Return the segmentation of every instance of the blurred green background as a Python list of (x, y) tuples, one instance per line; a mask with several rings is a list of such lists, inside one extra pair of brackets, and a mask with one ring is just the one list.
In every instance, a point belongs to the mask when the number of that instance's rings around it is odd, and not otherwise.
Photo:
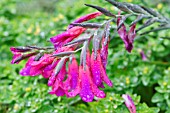
[[(19, 75), (19, 71), (24, 65), (26, 61), (22, 61), (19, 65), (11, 65), (12, 54), (9, 48), (12, 46), (17, 46), (34, 45), (41, 46), (52, 45), (48, 41), (50, 37), (62, 32), (62, 31), (66, 29), (67, 25), (75, 19), (83, 15), (96, 11), (96, 10), (87, 7), (83, 4), (86, 3), (101, 6), (116, 14), (118, 10), (110, 4), (103, 0), (0, 0), (0, 73), (0, 113), (33, 113), (31, 112), (40, 113), (117, 113), (130, 113), (123, 103), (124, 102), (120, 95), (127, 93), (131, 95), (137, 108), (137, 113), (170, 113), (170, 32), (167, 30), (148, 34), (142, 37), (137, 37), (134, 44), (134, 48), (131, 54), (127, 53), (121, 40), (115, 31), (111, 31), (111, 35), (115, 37), (111, 42), (109, 48), (109, 59), (107, 69), (108, 76), (114, 82), (114, 87), (112, 88), (106, 86), (105, 92), (107, 92), (107, 98), (95, 102), (87, 103), (83, 102), (79, 97), (74, 98), (58, 97), (48, 94), (49, 89), (46, 84), (48, 81), (40, 76), (32, 77), (24, 77)], [(157, 10), (170, 19), (170, 0), (149, 0), (118, 0), (121, 2), (129, 2), (147, 6)], [(142, 61), (139, 53), (142, 49), (148, 58), (147, 62)], [(102, 21), (102, 18), (107, 19), (107, 17), (102, 17), (94, 21)], [(135, 19), (133, 17), (126, 22), (129, 23)], [(145, 20), (139, 23), (138, 27), (145, 22)], [(116, 26), (114, 22), (112, 26)], [(156, 26), (154, 25), (150, 27)]]

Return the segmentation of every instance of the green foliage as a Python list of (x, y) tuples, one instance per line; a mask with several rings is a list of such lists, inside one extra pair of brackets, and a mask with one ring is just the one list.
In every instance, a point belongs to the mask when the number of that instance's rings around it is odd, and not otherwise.
[[(58, 97), (47, 93), (51, 90), (46, 86), (47, 80), (40, 76), (32, 77), (24, 77), (19, 75), (19, 70), (24, 66), (25, 62), (22, 62), (18, 65), (11, 65), (10, 62), (12, 55), (9, 49), (12, 46), (35, 45), (43, 46), (51, 44), (47, 41), (50, 37), (62, 32), (62, 31), (66, 29), (67, 25), (76, 18), (88, 13), (95, 11), (94, 9), (85, 7), (83, 3), (95, 4), (102, 6), (115, 13), (117, 12), (117, 9), (103, 0), (68, 0), (58, 1), (53, 0), (47, 4), (45, 0), (28, 1), (30, 0), (0, 0), (0, 46), (1, 44), (0, 53), (0, 96), (0, 112), (4, 113), (8, 112), (11, 113), (15, 112), (20, 113), (29, 113), (33, 112), (44, 113), (56, 112), (61, 113), (123, 113), (130, 113), (124, 104), (124, 101), (121, 95), (126, 93), (131, 95), (135, 103), (137, 109), (137, 113), (156, 113), (160, 112), (170, 113), (170, 58), (169, 60), (170, 52), (170, 39), (166, 39), (163, 37), (170, 37), (170, 32), (166, 31), (154, 32), (142, 37), (137, 37), (135, 41), (134, 48), (131, 54), (128, 54), (124, 48), (123, 43), (115, 31), (112, 31), (112, 35), (116, 35), (109, 45), (109, 58), (107, 70), (108, 75), (114, 83), (114, 87), (110, 88), (106, 86), (105, 92), (107, 92), (107, 98), (99, 100), (96, 97), (96, 101), (89, 103), (85, 103), (78, 97), (74, 98)], [(147, 5), (158, 9), (168, 17), (170, 17), (170, 10), (168, 7), (168, 3), (164, 2), (151, 3), (151, 1), (143, 0), (149, 4)], [(147, 62), (142, 61), (139, 53), (142, 48), (148, 58)], [(126, 0), (129, 2), (137, 3), (143, 5), (142, 0)], [(129, 19), (126, 23), (130, 23)], [(96, 21), (100, 21), (100, 17), (99, 19)], [(139, 23), (143, 25), (143, 22)]]

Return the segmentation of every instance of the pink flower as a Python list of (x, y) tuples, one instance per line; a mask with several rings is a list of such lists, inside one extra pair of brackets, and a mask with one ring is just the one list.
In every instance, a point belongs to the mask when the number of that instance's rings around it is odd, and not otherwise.
[(54, 59), (54, 61), (43, 69), (42, 72), (42, 76), (45, 78), (49, 78), (52, 74), (54, 69), (58, 63), (60, 61), (58, 59)]
[(68, 42), (72, 41), (73, 39), (77, 37), (81, 34), (87, 29), (82, 27), (77, 26), (75, 27), (74, 27), (66, 31), (51, 38), (50, 37), (51, 42), (55, 45), (56, 49), (58, 47), (60, 47)]
[(108, 48), (109, 40), (105, 46), (104, 43), (105, 39), (103, 38), (102, 42), (102, 46), (100, 50), (100, 54), (102, 63), (105, 70), (106, 70), (107, 63), (108, 55)]
[(93, 80), (97, 86), (100, 86), (103, 80), (108, 86), (112, 87), (113, 85), (111, 81), (110, 79), (109, 81), (108, 75), (107, 77), (106, 71), (103, 66), (103, 64), (101, 60), (100, 52), (99, 49), (97, 53), (97, 57), (98, 58), (94, 59), (94, 51), (92, 52), (91, 59), (91, 68), (92, 72)]
[(69, 90), (71, 91), (75, 89), (78, 84), (78, 81), (79, 77), (78, 79), (79, 75), (79, 67), (75, 57), (73, 57), (71, 62), (69, 62), (68, 67), (68, 77), (65, 83), (65, 87)]
[(39, 61), (34, 61), (35, 57), (35, 56), (30, 57), (27, 62), (25, 66), (20, 72), (21, 75), (26, 76), (30, 76), (28, 75), (33, 76), (34, 76), (42, 74), (42, 71), (45, 67), (53, 62), (54, 58), (50, 56), (52, 55), (49, 54), (43, 54), (45, 55), (41, 57)]
[(13, 54), (14, 54), (12, 59), (11, 64), (15, 64), (16, 63), (17, 64), (24, 59), (25, 59), (37, 54), (36, 52), (31, 52), (26, 54), (25, 52), (27, 52), (31, 50), (27, 48), (19, 48), (11, 47), (10, 49)]
[(143, 50), (140, 52), (140, 56), (141, 55), (143, 61), (147, 61), (148, 60)]
[[(132, 25), (129, 32), (127, 34), (126, 29), (126, 28), (124, 24), (123, 23), (121, 27), (118, 31), (118, 35), (119, 34), (121, 39), (122, 39), (125, 45), (126, 50), (129, 52), (131, 52), (132, 48), (133, 50), (133, 45), (134, 39), (136, 35), (136, 30), (135, 32), (136, 24)], [(119, 26), (121, 19), (122, 18), (118, 18), (117, 22), (117, 26)]]
[[(68, 91), (68, 95), (66, 96), (71, 97), (73, 97), (79, 94), (83, 101), (88, 102), (89, 102), (93, 101), (94, 97), (95, 96), (99, 98), (105, 98), (106, 95), (105, 95), (104, 91), (100, 90), (94, 81), (94, 79), (93, 79), (91, 74), (91, 70), (89, 70), (93, 67), (90, 68), (91, 64), (90, 66), (91, 63), (89, 62), (91, 61), (89, 51), (87, 51), (86, 60), (86, 65), (85, 65), (86, 67), (81, 66), (83, 65), (79, 66), (79, 72), (78, 76), (74, 77), (78, 79), (76, 79), (77, 84), (75, 88), (69, 92)], [(77, 69), (77, 66), (76, 67)]]
[(123, 94), (122, 97), (125, 101), (125, 104), (128, 109), (129, 109), (130, 113), (136, 113), (136, 108), (132, 99), (129, 95), (125, 94)]
[(57, 75), (54, 75), (54, 71), (48, 81), (48, 85), (51, 86), (52, 86), (52, 91), (48, 93), (52, 94), (56, 94), (56, 96), (65, 96), (63, 95), (67, 94), (67, 90), (65, 89), (64, 84), (63, 82), (66, 74), (67, 74), (66, 69), (66, 65), (64, 64), (60, 71)]
[(12, 53), (15, 53), (20, 52), (21, 53), (30, 51), (32, 49), (25, 47), (10, 47), (10, 51), (11, 49)]
[[(77, 19), (72, 23), (81, 23), (95, 18), (98, 16), (102, 15), (102, 13), (100, 12), (93, 12), (95, 13), (88, 14)], [(69, 25), (68, 28), (69, 29), (73, 27), (73, 25)]]
[(64, 89), (63, 82), (62, 82), (57, 79), (56, 79), (52, 87), (52, 91), (48, 93), (51, 94), (53, 94), (51, 95), (56, 94), (56, 96), (64, 96), (66, 91)]
[(79, 69), (79, 74), (81, 81), (80, 98), (81, 97), (83, 101), (88, 102), (89, 102), (93, 101), (94, 95), (92, 91), (92, 89), (90, 83), (90, 79), (91, 79), (90, 75), (90, 71), (88, 67), (87, 66), (85, 71), (81, 65)]
[[(101, 75), (102, 77), (101, 73), (100, 64), (99, 62), (100, 58), (99, 60), (99, 55), (97, 55), (96, 61), (94, 58), (94, 52), (92, 52), (91, 59), (91, 69), (94, 83), (98, 86), (100, 86), (102, 82), (102, 80)], [(99, 52), (98, 51), (98, 53), (99, 53)]]

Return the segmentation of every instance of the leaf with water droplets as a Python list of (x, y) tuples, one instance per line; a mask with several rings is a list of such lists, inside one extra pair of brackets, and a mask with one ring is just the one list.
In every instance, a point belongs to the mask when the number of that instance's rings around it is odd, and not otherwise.
[(152, 32), (156, 32), (157, 31), (170, 29), (170, 26), (164, 26), (166, 27), (161, 27), (150, 30), (146, 32), (141, 33), (140, 35), (144, 35), (149, 33)]
[(145, 18), (149, 18), (151, 16), (141, 14), (141, 15), (138, 16), (136, 20), (131, 23), (130, 26), (134, 25), (135, 24)]
[(39, 54), (38, 53), (34, 59), (34, 61), (39, 61), (40, 59), (44, 54), (45, 53), (41, 52)]
[(86, 68), (86, 58), (88, 45), (88, 41), (85, 41), (81, 52), (80, 64), (83, 65), (84, 68)]
[(149, 8), (142, 6), (140, 7), (142, 8), (150, 14), (156, 17), (159, 17), (161, 15), (159, 13), (150, 8)]
[(95, 34), (94, 32), (93, 43), (94, 57), (95, 60), (97, 56), (97, 51), (98, 51), (100, 47), (100, 43), (102, 39), (104, 33), (105, 32), (100, 30), (102, 29), (97, 29), (99, 30), (96, 30)]
[(62, 58), (61, 59), (57, 65), (54, 72), (55, 74), (54, 73), (55, 77), (60, 71), (65, 62), (65, 61), (68, 57), (69, 56), (65, 56)]
[(127, 8), (136, 13), (139, 13), (146, 14), (148, 13), (139, 6), (139, 5), (128, 3), (121, 3), (126, 6), (127, 6)]
[(84, 5), (94, 8), (95, 9), (96, 9), (105, 15), (111, 17), (117, 17), (109, 11), (101, 7), (93, 5), (87, 4)]
[(98, 28), (102, 26), (101, 24), (95, 23), (71, 23), (70, 25), (76, 26), (80, 26), (86, 28)]
[(125, 12), (131, 13), (132, 11), (128, 9), (129, 8), (122, 3), (111, 0), (105, 0), (110, 3), (119, 9)]
[(109, 40), (110, 30), (111, 28), (110, 21), (106, 22), (106, 23), (104, 31), (104, 38), (105, 38), (104, 42), (104, 46), (107, 45), (107, 44)]
[(132, 14), (128, 14), (124, 16), (122, 16), (122, 17), (117, 28), (118, 31), (124, 23), (128, 17), (132, 16)]
[(149, 26), (158, 21), (158, 19), (156, 18), (152, 18), (150, 19), (149, 19), (140, 27), (135, 31), (137, 32)]
[(76, 39), (64, 45), (64, 46), (73, 45), (71, 44), (75, 45), (73, 44), (83, 43), (85, 41), (89, 40), (91, 38), (80, 38)]
[(59, 57), (68, 56), (75, 53), (75, 51), (65, 51), (67, 52), (62, 52), (55, 54), (52, 55), (52, 57)]

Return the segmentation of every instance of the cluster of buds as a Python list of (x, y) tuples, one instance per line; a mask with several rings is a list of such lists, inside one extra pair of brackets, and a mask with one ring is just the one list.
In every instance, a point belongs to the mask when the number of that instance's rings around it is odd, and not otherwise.
[[(136, 34), (136, 32), (156, 22), (166, 23), (167, 19), (160, 16), (154, 11), (150, 9), (136, 5), (131, 4), (127, 3), (121, 3), (110, 0), (106, 0), (123, 11), (130, 13), (131, 14), (122, 15), (119, 11), (118, 15), (114, 15), (109, 11), (101, 7), (87, 4), (85, 5), (96, 9), (100, 12), (95, 12), (81, 17), (76, 20), (68, 26), (67, 30), (62, 33), (50, 38), (50, 40), (54, 47), (39, 47), (35, 46), (17, 47), (11, 47), (11, 50), (14, 55), (11, 64), (18, 63), (22, 60), (28, 58), (28, 60), (24, 68), (20, 72), (21, 75), (26, 76), (34, 76), (41, 75), (48, 80), (48, 86), (52, 87), (52, 91), (48, 92), (51, 94), (54, 94), (58, 96), (62, 96), (66, 95), (68, 97), (74, 97), (78, 94), (84, 102), (90, 102), (94, 100), (94, 97), (101, 98), (105, 98), (106, 94), (100, 89), (105, 88), (104, 83), (111, 87), (114, 86), (112, 82), (108, 77), (106, 71), (107, 62), (108, 58), (108, 48), (110, 40), (111, 24), (112, 21), (117, 22), (117, 31), (120, 37), (123, 41), (125, 45), (126, 50), (130, 53), (133, 48), (133, 44)], [(101, 24), (97, 23), (84, 23), (90, 20), (102, 15), (109, 16), (110, 19)], [(124, 25), (125, 21), (128, 17), (136, 15), (138, 16), (136, 20), (130, 25), (130, 29), (127, 34), (125, 23)], [(149, 18), (149, 21), (137, 30), (136, 30), (136, 23), (144, 18)], [(75, 54), (79, 52), (81, 51), (80, 57), (80, 61), (78, 64)], [(162, 24), (162, 27), (169, 27), (168, 25)], [(90, 43), (94, 47), (90, 48)]]

